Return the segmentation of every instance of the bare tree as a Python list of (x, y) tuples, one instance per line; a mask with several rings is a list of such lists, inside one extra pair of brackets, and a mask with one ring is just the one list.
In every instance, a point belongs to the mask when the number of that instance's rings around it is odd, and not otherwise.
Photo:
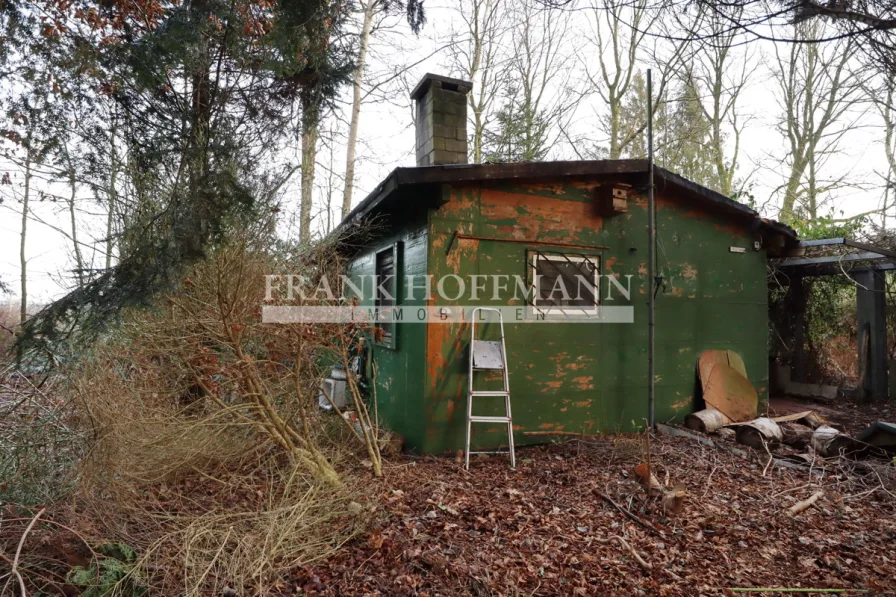
[[(746, 48), (740, 56), (736, 55), (737, 38), (734, 30), (714, 11), (697, 20), (704, 24), (704, 35), (712, 39), (713, 43), (702, 43), (684, 63), (684, 77), (692, 85), (700, 88), (703, 93), (697, 95), (698, 104), (709, 124), (710, 151), (715, 172), (717, 190), (727, 196), (734, 192), (734, 182), (740, 156), (740, 136), (746, 121), (739, 104), (740, 96), (757, 66), (754, 53)], [(730, 145), (730, 152), (725, 149)]]
[(515, 6), (511, 39), (514, 50), (508, 64), (508, 71), (502, 92), (504, 103), (494, 114), (498, 124), (495, 131), (485, 131), (486, 158), (502, 161), (537, 161), (545, 158), (556, 142), (562, 123), (576, 106), (570, 101), (567, 81), (571, 73), (572, 52), (567, 35), (569, 27), (569, 14), (542, 10), (534, 0), (524, 0)]
[(311, 225), (314, 190), (314, 181), (321, 108), (317, 90), (312, 88), (303, 90), (301, 96), (301, 193), (300, 216), (300, 230), (299, 235), (301, 242), (309, 242), (311, 238)]
[[(783, 201), (779, 215), (781, 222), (790, 223), (795, 221), (799, 207), (809, 219), (817, 218), (821, 195), (843, 185), (843, 178), (831, 180), (818, 177), (825, 160), (840, 152), (839, 143), (851, 126), (843, 120), (861, 99), (859, 81), (850, 68), (850, 57), (854, 50), (854, 42), (850, 39), (828, 46), (810, 43), (793, 44), (786, 48), (775, 46), (775, 61), (771, 71), (780, 91), (779, 102), (782, 112), (778, 126), (787, 143), (787, 163), (790, 168), (783, 186)], [(817, 39), (824, 33), (819, 23), (802, 23), (794, 26), (795, 38), (808, 40)]]
[(75, 159), (68, 140), (62, 139), (61, 144), (61, 164), (63, 168), (61, 174), (65, 176), (69, 191), (69, 195), (66, 201), (69, 215), (70, 234), (75, 262), (75, 277), (79, 286), (84, 285), (86, 270), (78, 237), (78, 230), (76, 212), (76, 204), (78, 193), (78, 183)]
[(362, 24), (359, 39), (359, 48), (353, 80), (353, 96), (348, 140), (342, 210), (342, 217), (345, 218), (351, 210), (352, 198), (354, 183), (357, 140), (361, 110), (362, 96), (362, 87), (367, 56), (368, 47), (375, 14), (382, 6), (381, 0), (362, 0), (360, 4), (362, 16)]
[[(339, 188), (343, 183), (341, 172), (337, 171), (337, 163), (336, 152), (339, 133), (336, 118), (330, 116), (320, 128), (320, 140), (322, 147), (321, 151), (324, 155), (317, 165), (322, 174), (317, 190), (320, 198), (318, 214), (314, 216), (320, 218), (320, 229), (324, 235), (329, 234), (340, 221), (336, 218), (337, 200), (339, 193)], [(344, 202), (342, 208), (342, 218), (347, 215)]]
[(893, 188), (896, 183), (896, 106), (893, 102), (896, 94), (896, 75), (891, 71), (882, 75), (883, 83), (880, 89), (873, 88), (869, 85), (865, 87), (865, 92), (872, 102), (883, 123), (883, 148), (886, 161), (886, 171), (882, 176), (884, 180), (883, 194), (880, 212), (882, 228), (886, 229), (889, 209), (895, 205), (892, 199)]
[(105, 237), (105, 270), (111, 269), (114, 244), (114, 224), (118, 208), (118, 191), (117, 187), (120, 168), (118, 150), (116, 144), (118, 129), (117, 111), (113, 111), (110, 121), (109, 150), (109, 167), (108, 188), (106, 193), (107, 203), (107, 211)]
[(473, 90), (467, 95), (472, 126), (471, 136), (472, 160), (475, 164), (483, 161), (483, 145), (485, 132), (493, 117), (492, 111), (495, 100), (502, 88), (509, 73), (506, 46), (510, 14), (502, 0), (458, 0), (453, 7), (464, 23), (464, 31), (453, 32), (450, 46), (451, 56), (451, 70), (453, 74), (474, 83)]
[(563, 131), (579, 158), (605, 157), (616, 159), (641, 155), (640, 147), (646, 130), (646, 89), (644, 85), (644, 73), (647, 68), (653, 68), (653, 97), (656, 110), (661, 111), (668, 85), (678, 73), (687, 44), (685, 39), (664, 40), (664, 32), (668, 32), (669, 25), (657, 19), (660, 13), (649, 0), (636, 0), (622, 4), (611, 0), (594, 0), (588, 10), (588, 28), (585, 35), (588, 44), (594, 49), (595, 57), (583, 62), (582, 66), (586, 79), (589, 93), (596, 93), (602, 103), (599, 125), (605, 144), (590, 143), (591, 147), (581, 148), (583, 139), (573, 139), (568, 131)]
[[(786, 46), (795, 43), (826, 43), (848, 38), (856, 41), (853, 50), (868, 65), (875, 66), (885, 72), (893, 69), (896, 64), (896, 2), (892, 0), (864, 0), (860, 2), (844, 0), (782, 0), (768, 1), (746, 0), (728, 0), (724, 2), (713, 0), (651, 0), (650, 5), (662, 22), (675, 25), (664, 31), (651, 31), (651, 35), (674, 40), (713, 41), (717, 38), (710, 32), (696, 33), (681, 16), (693, 10), (712, 12), (727, 25), (725, 32), (737, 32), (738, 44), (762, 40)], [(828, 25), (825, 35), (811, 40), (806, 40), (793, 33), (793, 25), (803, 23), (819, 24), (823, 22)], [(568, 10), (575, 9), (576, 0), (540, 0), (545, 7)]]
[(597, 73), (592, 72), (589, 63), (585, 62), (585, 74), (592, 88), (596, 90), (606, 107), (607, 113), (602, 119), (603, 131), (607, 138), (609, 159), (619, 159), (626, 147), (641, 131), (623, 127), (622, 116), (624, 99), (629, 92), (638, 66), (638, 52), (652, 21), (646, 10), (647, 0), (638, 0), (631, 4), (614, 2), (610, 0), (601, 0), (592, 6), (590, 39), (597, 49)]
[(28, 301), (27, 280), (27, 264), (26, 249), (27, 227), (29, 216), (29, 207), (32, 173), (32, 167), (31, 152), (30, 148), (26, 148), (26, 152), (24, 174), (24, 190), (22, 198), (21, 236), (20, 243), (20, 323), (24, 324), (27, 319), (27, 305)]
[[(360, 28), (358, 34), (358, 52), (354, 68), (346, 157), (345, 180), (343, 190), (342, 213), (343, 219), (350, 212), (355, 184), (359, 138), (359, 127), (362, 108), (365, 103), (376, 101), (394, 102), (396, 97), (405, 95), (396, 93), (397, 84), (410, 69), (445, 48), (438, 48), (427, 56), (418, 56), (401, 42), (406, 36), (408, 26), (413, 33), (418, 33), (419, 22), (406, 22), (401, 15), (401, 10), (407, 8), (408, 3), (389, 0), (364, 0), (358, 3), (359, 8)], [(391, 33), (391, 38), (379, 44), (375, 43), (378, 36), (384, 37)], [(387, 56), (380, 55), (384, 46), (393, 51)], [(402, 57), (414, 57), (403, 61)]]

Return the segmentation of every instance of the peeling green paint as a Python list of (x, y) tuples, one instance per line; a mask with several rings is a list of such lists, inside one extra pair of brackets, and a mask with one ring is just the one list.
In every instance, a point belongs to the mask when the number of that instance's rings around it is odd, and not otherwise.
[[(594, 209), (593, 189), (602, 181), (579, 179), (533, 184), (502, 182), (453, 188), (448, 203), (421, 215), (419, 211), (391, 214), (394, 230), (376, 245), (403, 240), (403, 273), (446, 275), (527, 275), (526, 254), (538, 245), (499, 240), (538, 240), (607, 247), (590, 253), (601, 256), (603, 273), (631, 274), (635, 324), (507, 324), (506, 331), (516, 444), (544, 442), (544, 437), (523, 435), (525, 431), (563, 430), (582, 433), (630, 431), (643, 425), (647, 412), (647, 203), (642, 196), (631, 197), (626, 214), (604, 218)], [(766, 252), (730, 253), (729, 246), (753, 247), (747, 227), (661, 194), (658, 200), (658, 265), (668, 284), (657, 296), (656, 375), (656, 421), (680, 421), (694, 406), (696, 357), (706, 349), (731, 349), (743, 356), (751, 382), (766, 400), (767, 370)], [(406, 438), (406, 447), (417, 452), (444, 453), (462, 448), (464, 443), (469, 327), (465, 324), (402, 324), (395, 352), (377, 351), (382, 388), (390, 386), (389, 396), (380, 391), (380, 411), (385, 423)], [(503, 427), (475, 426), (474, 445), (491, 448), (506, 442)], [(372, 248), (353, 263), (359, 273), (372, 273)], [(454, 232), (493, 240), (456, 240), (446, 256)], [(464, 302), (433, 299), (432, 306), (450, 306)], [(483, 401), (479, 414), (498, 414)], [(485, 325), (485, 333), (494, 335), (496, 326)], [(479, 304), (494, 304), (489, 293)], [(412, 304), (426, 304), (417, 297)]]

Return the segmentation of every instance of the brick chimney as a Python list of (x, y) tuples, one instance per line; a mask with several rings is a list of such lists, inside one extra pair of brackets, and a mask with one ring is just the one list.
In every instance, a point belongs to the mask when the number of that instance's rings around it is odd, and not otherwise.
[(433, 74), (426, 74), (412, 91), (411, 98), (415, 101), (416, 117), (416, 158), (417, 166), (423, 166), (467, 163), (467, 94), (474, 85), (470, 82)]

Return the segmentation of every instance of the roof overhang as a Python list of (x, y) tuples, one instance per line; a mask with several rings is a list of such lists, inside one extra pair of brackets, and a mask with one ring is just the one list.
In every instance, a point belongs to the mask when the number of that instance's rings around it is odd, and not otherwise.
[(808, 240), (802, 241), (784, 257), (769, 261), (772, 265), (788, 272), (806, 276), (819, 276), (840, 274), (863, 269), (891, 270), (896, 269), (896, 251), (840, 237), (835, 238)]
[[(573, 178), (596, 176), (617, 176), (630, 179), (633, 183), (646, 188), (648, 160), (630, 160), (597, 160), (480, 164), (446, 165), (396, 168), (363, 200), (348, 215), (336, 229), (336, 233), (343, 232), (354, 223), (359, 221), (384, 204), (402, 196), (401, 190), (418, 187), (465, 184), (488, 181), (535, 180)], [(654, 174), (656, 188), (661, 192), (670, 187), (676, 189), (694, 202), (716, 212), (747, 221), (756, 228), (782, 236), (790, 244), (795, 244), (798, 236), (793, 229), (781, 223), (764, 219), (754, 210), (721, 194), (655, 165)]]

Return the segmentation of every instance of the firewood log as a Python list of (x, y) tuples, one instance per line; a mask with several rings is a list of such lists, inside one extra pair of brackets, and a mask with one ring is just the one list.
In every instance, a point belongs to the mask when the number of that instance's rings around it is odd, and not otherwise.
[(813, 434), (813, 429), (805, 425), (793, 422), (780, 424), (783, 437), (783, 443), (796, 448), (804, 448), (809, 445)]
[(728, 417), (718, 410), (712, 408), (708, 408), (688, 415), (685, 420), (685, 426), (690, 429), (703, 433), (712, 433), (733, 422)]
[(815, 430), (811, 440), (811, 444), (816, 453), (824, 457), (832, 457), (856, 453), (861, 450), (862, 445), (851, 437), (830, 426), (822, 425)]
[(736, 427), (736, 441), (741, 444), (751, 447), (758, 450), (765, 450), (765, 445), (774, 445), (780, 443), (783, 439), (783, 435), (780, 427), (773, 420), (762, 417)]

